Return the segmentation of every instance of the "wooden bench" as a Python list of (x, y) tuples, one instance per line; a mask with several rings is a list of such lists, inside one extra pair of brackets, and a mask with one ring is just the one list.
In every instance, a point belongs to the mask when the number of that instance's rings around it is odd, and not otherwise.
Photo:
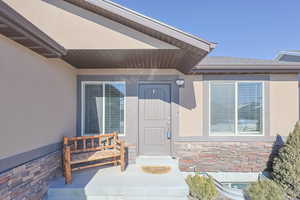
[[(125, 171), (125, 147), (124, 143), (118, 139), (117, 133), (111, 133), (113, 134), (108, 134), (92, 136), (72, 137), (73, 138), (64, 137), (63, 142), (63, 160), (65, 181), (67, 185), (72, 182), (72, 171), (84, 169), (109, 164), (114, 164), (115, 166), (119, 163), (121, 167), (121, 171)], [(95, 161), (99, 161), (104, 159), (104, 162), (91, 163), (89, 162)]]

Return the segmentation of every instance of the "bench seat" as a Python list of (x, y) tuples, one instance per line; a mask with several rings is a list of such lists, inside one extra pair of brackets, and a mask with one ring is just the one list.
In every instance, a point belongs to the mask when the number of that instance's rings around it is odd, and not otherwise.
[[(64, 173), (66, 185), (72, 183), (72, 171), (74, 171), (111, 164), (116, 165), (120, 164), (121, 171), (125, 171), (125, 146), (124, 142), (118, 139), (117, 133), (110, 134), (101, 134), (93, 136), (71, 137), (73, 138), (64, 137), (63, 144), (63, 157)], [(98, 162), (92, 162), (90, 161), (100, 161)], [(81, 165), (75, 165), (79, 163)]]
[(71, 155), (71, 164), (77, 164), (82, 163), (99, 160), (109, 158), (117, 157), (121, 155), (120, 151), (119, 150), (109, 149), (110, 150), (105, 150), (92, 152), (76, 153)]

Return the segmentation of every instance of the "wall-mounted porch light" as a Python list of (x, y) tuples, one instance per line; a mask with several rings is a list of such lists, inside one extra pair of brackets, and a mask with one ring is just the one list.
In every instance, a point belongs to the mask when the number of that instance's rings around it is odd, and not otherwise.
[(177, 86), (180, 87), (184, 87), (185, 81), (184, 79), (177, 79), (176, 82)]

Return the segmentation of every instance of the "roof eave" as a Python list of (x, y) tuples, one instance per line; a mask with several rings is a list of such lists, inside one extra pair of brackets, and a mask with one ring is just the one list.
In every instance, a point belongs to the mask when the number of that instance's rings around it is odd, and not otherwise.
[(234, 74), (232, 73), (237, 74), (296, 74), (300, 73), (300, 68), (298, 69), (292, 68), (280, 69), (276, 68), (278, 69), (210, 69), (205, 68), (201, 69), (193, 69), (188, 73), (191, 74)]
[[(26, 19), (5, 3), (1, 0), (0, 1), (0, 23), (4, 27), (0, 28), (0, 33), (13, 40), (21, 44), (22, 45), (27, 47), (43, 56), (50, 58), (60, 57), (66, 54), (66, 50), (61, 46), (49, 37), (43, 32)], [(30, 41), (30, 43), (37, 45), (35, 46), (25, 45), (26, 41)], [(41, 48), (45, 52), (41, 53)], [(17, 35), (18, 37), (14, 36)]]
[(64, 0), (77, 6), (95, 13), (96, 14), (100, 15), (143, 33), (162, 41), (166, 42), (180, 49), (186, 53), (181, 62), (181, 66), (178, 70), (183, 73), (187, 73), (194, 67), (210, 52), (216, 47), (216, 43), (209, 42), (205, 40), (190, 34), (182, 31), (158, 21), (150, 18), (131, 10), (124, 7), (118, 4), (105, 0)]
[(284, 55), (299, 56), (300, 58), (300, 52), (296, 52), (286, 51), (281, 51), (275, 56), (274, 60), (280, 61), (281, 59)]
[[(157, 33), (159, 33), (163, 35), (174, 39), (181, 42), (185, 43), (185, 45), (177, 44), (179, 42), (172, 42), (168, 39), (162, 40), (176, 46), (180, 48), (184, 48), (184, 45), (188, 49), (196, 48), (210, 52), (214, 47), (215, 49), (216, 44), (182, 31), (158, 21), (148, 17), (110, 1), (104, 0), (64, 0), (73, 4), (83, 8), (91, 11), (97, 14), (110, 18), (112, 16), (107, 16), (110, 14), (117, 16), (113, 20), (117, 22), (137, 30), (137, 28), (127, 22), (127, 21), (132, 22), (139, 25), (141, 28), (146, 27), (150, 30), (156, 32), (156, 34), (145, 33), (153, 37), (157, 37)], [(141, 29), (137, 31), (143, 32)]]
[(145, 26), (163, 33), (194, 46), (199, 48), (204, 49), (208, 52), (209, 52), (216, 47), (216, 43), (213, 43), (193, 35), (182, 31), (176, 28), (166, 24), (159, 21), (146, 16), (127, 8), (120, 5), (111, 1), (105, 0), (84, 0), (89, 3), (103, 8), (111, 12), (116, 13), (120, 16), (128, 19)]

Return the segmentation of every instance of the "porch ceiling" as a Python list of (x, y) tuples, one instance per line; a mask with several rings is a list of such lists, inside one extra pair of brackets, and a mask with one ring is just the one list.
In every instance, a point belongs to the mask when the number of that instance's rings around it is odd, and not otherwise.
[(206, 51), (201, 55), (196, 56), (187, 52), (187, 51), (179, 49), (148, 49), (144, 50), (140, 49), (132, 50), (129, 49), (125, 50), (92, 50), (94, 49), (86, 50), (68, 50), (68, 53), (63, 58), (65, 61), (78, 68), (171, 68), (176, 69), (184, 73), (194, 66), (198, 62), (199, 58), (205, 56)]

